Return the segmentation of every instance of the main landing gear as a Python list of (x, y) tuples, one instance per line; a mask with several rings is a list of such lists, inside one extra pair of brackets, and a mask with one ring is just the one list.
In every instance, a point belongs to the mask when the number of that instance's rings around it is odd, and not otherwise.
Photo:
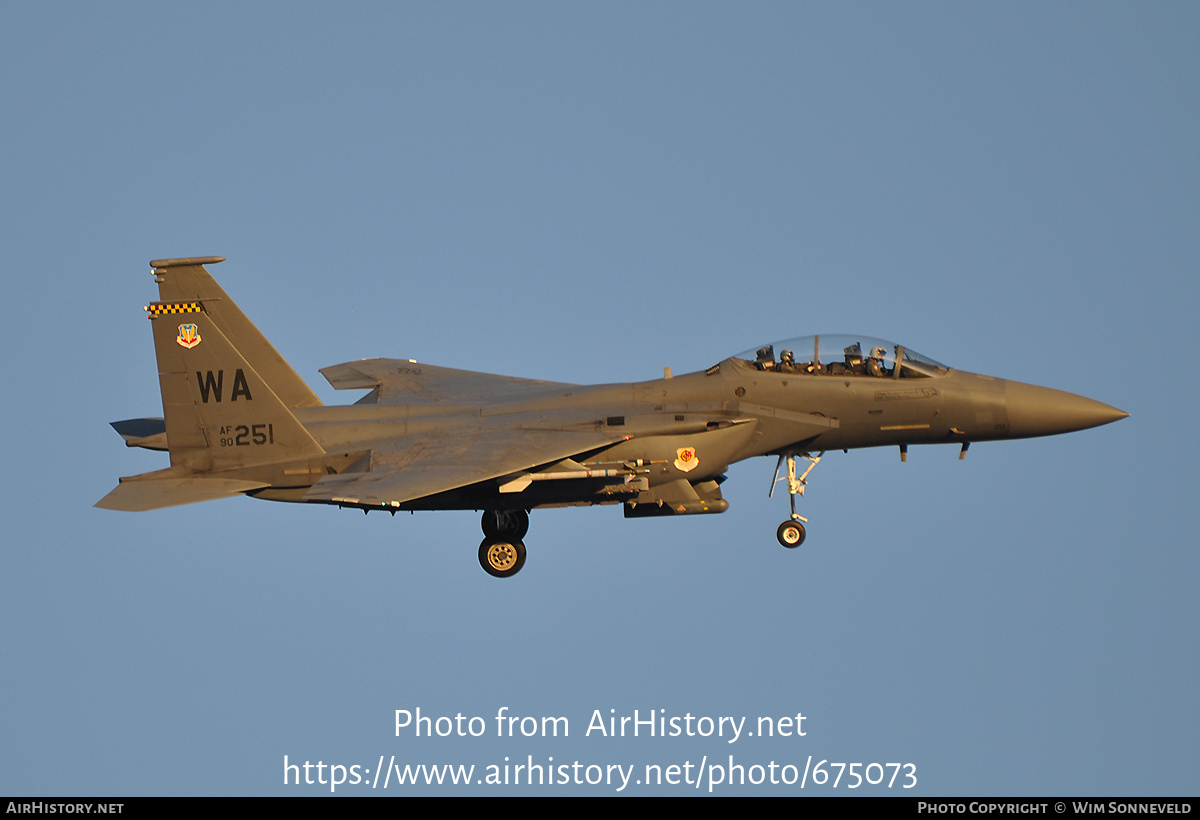
[(485, 537), (479, 548), (478, 556), (481, 567), (489, 574), (495, 577), (510, 577), (520, 571), (526, 561), (526, 548), (521, 540), (528, 531), (529, 521), (527, 512), (523, 510), (488, 510), (483, 513), (481, 524)]
[[(824, 454), (823, 450), (815, 457), (807, 453), (785, 453), (780, 455), (769, 497), (773, 496), (775, 484), (780, 480), (779, 473), (785, 459), (787, 464), (787, 482), (790, 499), (791, 515), (789, 519), (781, 524), (777, 530), (777, 539), (782, 546), (790, 549), (798, 547), (804, 542), (806, 535), (804, 524), (808, 520), (796, 512), (796, 497), (804, 495), (808, 475), (819, 462)], [(796, 463), (799, 458), (804, 458), (811, 463), (798, 477)]]

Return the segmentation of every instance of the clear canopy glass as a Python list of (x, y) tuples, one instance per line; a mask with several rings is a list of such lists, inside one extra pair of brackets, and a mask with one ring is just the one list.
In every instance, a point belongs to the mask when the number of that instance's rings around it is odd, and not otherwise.
[(949, 368), (904, 346), (886, 340), (860, 335), (831, 334), (795, 338), (773, 343), (734, 356), (739, 364), (765, 371), (814, 375), (855, 376), (882, 378), (928, 378), (947, 374)]

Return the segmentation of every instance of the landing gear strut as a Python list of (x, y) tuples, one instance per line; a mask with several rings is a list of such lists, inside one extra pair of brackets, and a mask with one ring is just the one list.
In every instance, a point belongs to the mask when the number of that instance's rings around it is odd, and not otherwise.
[(526, 561), (526, 549), (522, 539), (528, 531), (529, 519), (526, 510), (485, 510), (482, 516), (481, 525), (485, 537), (479, 548), (478, 557), (481, 567), (490, 575), (497, 577), (510, 577), (520, 571)]
[(515, 510), (487, 510), (483, 513), (481, 524), (484, 535), (490, 537), (504, 535), (519, 539), (524, 537), (528, 533), (529, 521), (528, 513), (520, 508)]
[[(778, 474), (786, 459), (787, 467), (787, 482), (790, 499), (791, 513), (789, 520), (782, 523), (777, 530), (777, 539), (782, 546), (789, 549), (801, 546), (807, 534), (803, 523), (807, 523), (807, 519), (796, 512), (796, 496), (803, 496), (809, 474), (822, 458), (824, 450), (814, 457), (808, 453), (784, 453), (780, 455), (769, 497), (773, 496), (774, 486), (780, 479)], [(807, 459), (811, 464), (798, 476), (796, 463), (799, 458)]]

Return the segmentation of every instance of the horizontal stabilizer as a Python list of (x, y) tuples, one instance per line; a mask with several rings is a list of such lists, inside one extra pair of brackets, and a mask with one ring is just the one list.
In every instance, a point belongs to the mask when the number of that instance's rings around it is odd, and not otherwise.
[(234, 496), (271, 485), (261, 482), (223, 478), (202, 478), (196, 477), (141, 479), (133, 477), (122, 479), (117, 487), (94, 505), (100, 508), (125, 511), (144, 511)]
[(150, 418), (130, 419), (111, 423), (111, 425), (124, 440), (129, 447), (142, 447), (147, 449), (164, 451), (168, 450), (165, 421), (162, 417)]

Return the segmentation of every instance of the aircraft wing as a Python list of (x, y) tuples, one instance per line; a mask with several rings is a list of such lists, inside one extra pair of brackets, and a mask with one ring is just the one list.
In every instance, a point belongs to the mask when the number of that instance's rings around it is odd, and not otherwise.
[[(373, 403), (388, 404), (479, 403), (510, 400), (575, 387), (571, 384), (520, 378), (427, 365), (410, 360), (374, 358), (344, 363), (319, 370), (335, 389), (378, 389)], [(371, 403), (369, 396), (359, 403)]]
[(322, 477), (304, 495), (305, 500), (352, 504), (391, 506), (526, 471), (624, 440), (625, 434), (609, 431), (563, 431), (505, 426), (462, 429), (398, 439), (371, 451), (366, 469)]

